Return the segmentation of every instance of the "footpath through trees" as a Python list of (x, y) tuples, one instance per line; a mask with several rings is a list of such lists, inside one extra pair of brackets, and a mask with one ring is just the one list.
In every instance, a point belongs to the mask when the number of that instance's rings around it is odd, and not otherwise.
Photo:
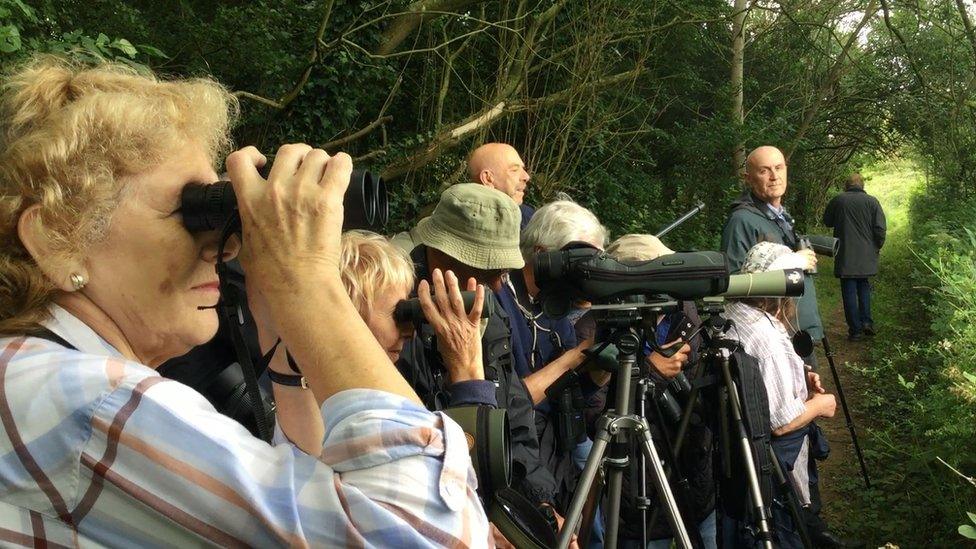
[[(912, 199), (926, 186), (922, 168), (906, 160), (896, 160), (865, 170), (867, 191), (878, 197), (888, 217), (888, 237), (881, 255), (881, 271), (873, 281), (872, 312), (879, 333), (875, 338), (849, 342), (837, 278), (832, 277), (833, 261), (821, 259), (817, 287), (822, 317), (867, 462), (872, 485), (866, 490), (839, 402), (836, 417), (821, 423), (831, 445), (831, 455), (821, 466), (823, 497), (828, 524), (848, 536), (864, 540), (868, 547), (966, 546), (966, 541), (956, 530), (966, 519), (965, 512), (947, 513), (947, 507), (968, 510), (964, 501), (972, 501), (976, 490), (968, 490), (965, 482), (935, 460), (937, 451), (927, 445), (924, 438), (915, 438), (919, 416), (933, 413), (911, 397), (921, 380), (899, 373), (903, 368), (920, 372), (928, 366), (919, 357), (930, 329), (923, 301), (924, 289), (918, 287), (915, 273), (921, 262), (910, 236)], [(819, 370), (829, 392), (837, 393), (821, 348)], [(959, 502), (946, 502), (945, 491), (958, 494)]]

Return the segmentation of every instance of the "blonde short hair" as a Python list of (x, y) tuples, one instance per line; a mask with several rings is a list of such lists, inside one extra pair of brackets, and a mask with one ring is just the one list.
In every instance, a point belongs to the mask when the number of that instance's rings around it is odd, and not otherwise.
[(655, 259), (660, 256), (674, 253), (671, 249), (667, 248), (658, 238), (652, 235), (642, 234), (627, 234), (619, 238), (609, 245), (606, 250), (609, 255), (614, 258), (621, 261), (647, 261)]
[(56, 288), (43, 274), (20, 241), (17, 230), (18, 220), (27, 207), (40, 204), (39, 219), (50, 237), (54, 253), (73, 259), (82, 258), (87, 248), (104, 237), (123, 194), (127, 178), (151, 170), (190, 140), (201, 143), (213, 160), (230, 148), (229, 130), (239, 111), (236, 100), (223, 86), (207, 78), (165, 81), (122, 64), (106, 63), (90, 66), (54, 56), (36, 56), (5, 77), (0, 94), (0, 334), (27, 333), (45, 318)]
[(387, 290), (404, 288), (409, 290), (413, 288), (415, 280), (414, 267), (407, 253), (379, 234), (360, 230), (354, 230), (343, 233), (341, 240), (341, 251), (340, 262), (342, 282), (351, 300), (364, 320), (368, 320), (377, 295)]

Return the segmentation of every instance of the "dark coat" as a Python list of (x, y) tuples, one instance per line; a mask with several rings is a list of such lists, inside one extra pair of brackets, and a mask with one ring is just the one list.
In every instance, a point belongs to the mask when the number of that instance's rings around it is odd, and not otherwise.
[[(510, 321), (515, 370), (524, 378), (556, 359), (564, 352), (577, 346), (576, 335), (568, 318), (554, 318), (543, 314), (541, 304), (529, 299), (522, 272), (517, 270), (509, 273), (509, 282), (495, 295), (508, 314)], [(536, 429), (539, 437), (539, 451), (541, 459), (555, 479), (557, 488), (555, 499), (559, 510), (564, 512), (574, 492), (578, 475), (570, 449), (563, 446), (576, 446), (570, 441), (560, 440), (557, 426), (559, 414), (547, 397), (535, 406)], [(530, 322), (520, 309), (520, 305), (534, 317)]]
[[(785, 227), (777, 223), (775, 216), (765, 203), (747, 191), (731, 204), (729, 217), (723, 230), (720, 249), (728, 256), (732, 273), (738, 272), (749, 250), (757, 243), (767, 241), (785, 245), (792, 249), (797, 250), (799, 240), (792, 226), (792, 219), (787, 215), (789, 222)], [(805, 289), (797, 304), (799, 329), (807, 331), (816, 342), (824, 337), (823, 325), (819, 313), (813, 277), (807, 274), (804, 281)]]
[[(510, 317), (496, 300), (492, 300), (487, 329), (482, 336), (483, 356), (486, 381), (448, 385), (446, 369), (436, 348), (436, 339), (427, 325), (417, 336), (405, 343), (397, 368), (430, 410), (441, 410), (459, 404), (497, 405), (507, 409), (510, 428), (509, 435), (513, 470), (512, 486), (533, 503), (553, 503), (557, 487), (555, 479), (540, 457), (538, 435), (532, 402), (525, 384), (514, 369), (510, 335)], [(479, 400), (472, 394), (459, 395), (458, 385), (476, 384), (494, 385), (494, 398)], [(425, 247), (420, 245), (410, 254), (415, 266), (418, 280), (429, 279)]]
[(862, 189), (849, 189), (833, 198), (828, 204), (824, 213), (823, 222), (827, 227), (833, 228), (833, 235), (840, 240), (839, 253), (835, 259), (834, 274), (839, 277), (861, 278), (877, 275), (879, 254), (886, 237), (886, 219), (882, 207), (876, 198), (868, 194)]

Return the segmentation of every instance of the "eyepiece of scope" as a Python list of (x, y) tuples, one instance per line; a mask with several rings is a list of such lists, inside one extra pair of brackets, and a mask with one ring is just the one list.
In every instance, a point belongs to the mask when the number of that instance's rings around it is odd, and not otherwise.
[(802, 295), (804, 291), (804, 275), (802, 269), (787, 269), (760, 273), (738, 274), (730, 275), (728, 289), (721, 295), (725, 297), (797, 297)]

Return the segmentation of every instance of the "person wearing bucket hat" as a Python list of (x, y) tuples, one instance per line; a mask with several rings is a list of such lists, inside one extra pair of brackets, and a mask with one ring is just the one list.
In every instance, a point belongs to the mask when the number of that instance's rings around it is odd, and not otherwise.
[(524, 262), (519, 247), (519, 225), (520, 213), (514, 202), (501, 192), (485, 186), (473, 184), (457, 184), (444, 191), (431, 216), (422, 219), (412, 233), (419, 243), (446, 257), (440, 257), (437, 262), (458, 262), (472, 269), (489, 272), (523, 268)]
[[(470, 405), (507, 408), (509, 418), (512, 464), (512, 487), (536, 506), (544, 507), (552, 505), (556, 488), (556, 481), (540, 459), (539, 444), (531, 398), (523, 381), (515, 370), (511, 338), (511, 317), (489, 291), (488, 318), (482, 337), (483, 374), (475, 377), (447, 369), (426, 326), (421, 326), (416, 336), (406, 343), (397, 366), (428, 408), (434, 410)], [(452, 271), (461, 279), (473, 278), (493, 291), (501, 290), (503, 275), (510, 270), (523, 268), (524, 262), (519, 247), (519, 209), (508, 195), (483, 185), (468, 183), (454, 185), (445, 190), (430, 216), (420, 221), (411, 232), (417, 244), (410, 254), (418, 280), (430, 280), (441, 272)]]
[[(739, 272), (747, 252), (758, 242), (767, 241), (783, 244), (796, 251), (799, 246), (799, 237), (795, 231), (794, 220), (782, 205), (787, 189), (787, 161), (780, 150), (771, 146), (760, 146), (749, 153), (745, 168), (745, 177), (748, 188), (731, 204), (728, 218), (724, 226), (719, 249), (727, 254), (732, 272)], [(799, 329), (808, 332), (813, 341), (820, 341), (824, 336), (823, 325), (818, 308), (813, 277), (807, 274), (804, 283), (804, 294), (797, 302)], [(807, 262), (803, 269), (808, 272), (816, 266), (816, 257), (812, 251), (801, 251)], [(803, 359), (816, 368), (816, 354), (812, 352)]]
[[(814, 420), (833, 417), (836, 409), (835, 395), (825, 392), (818, 375), (807, 366), (793, 348), (790, 334), (796, 331), (796, 304), (792, 298), (744, 298), (727, 301), (726, 317), (733, 322), (732, 336), (739, 341), (744, 351), (756, 359), (760, 369), (768, 398), (772, 448), (789, 475), (801, 506), (806, 529), (817, 546), (837, 547), (856, 546), (856, 542), (842, 540), (830, 531), (819, 515), (820, 507), (816, 461), (810, 458), (824, 459), (829, 452), (826, 440)], [(753, 273), (802, 268), (807, 264), (807, 258), (783, 245), (771, 242), (760, 242), (751, 248), (743, 259), (741, 273)], [(782, 500), (783, 505), (775, 504), (773, 517), (780, 547), (802, 547), (799, 531)]]

